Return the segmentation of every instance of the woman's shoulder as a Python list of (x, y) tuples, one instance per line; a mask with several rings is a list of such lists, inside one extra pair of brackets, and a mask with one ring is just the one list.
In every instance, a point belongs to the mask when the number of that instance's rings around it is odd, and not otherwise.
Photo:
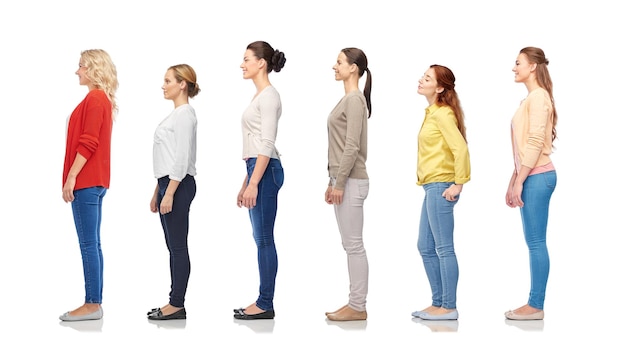
[(82, 103), (90, 107), (99, 106), (110, 106), (110, 101), (106, 93), (101, 89), (93, 89), (88, 92), (83, 99)]
[(90, 100), (107, 100), (108, 102), (108, 97), (104, 91), (105, 90), (99, 89), (92, 89), (86, 94), (85, 99)]
[(350, 92), (345, 95), (344, 96), (342, 100), (346, 102), (355, 102), (355, 101), (363, 104), (364, 105), (367, 103), (363, 94), (360, 90), (355, 90)]
[(454, 112), (452, 108), (450, 106), (446, 105), (441, 105), (433, 104), (433, 105), (429, 107), (430, 111), (433, 115), (447, 116), (450, 115), (454, 116)]
[(281, 98), (279, 93), (277, 89), (272, 85), (269, 85), (263, 89), (254, 100), (254, 101), (258, 102), (258, 104), (272, 104), (276, 103), (279, 104), (281, 103)]
[(546, 107), (551, 107), (552, 101), (548, 91), (540, 87), (539, 87), (528, 93), (527, 97), (523, 100), (522, 104), (526, 107), (536, 106), (540, 104)]
[(174, 109), (174, 113), (183, 114), (194, 115), (195, 117), (195, 109), (191, 105), (187, 103), (188, 104), (183, 104), (179, 106)]
[(541, 87), (538, 87), (533, 90), (528, 94), (527, 99), (550, 99), (550, 95), (549, 95), (548, 91)]
[(277, 89), (273, 85), (269, 85), (260, 93), (268, 97), (273, 97), (280, 98), (280, 94)]

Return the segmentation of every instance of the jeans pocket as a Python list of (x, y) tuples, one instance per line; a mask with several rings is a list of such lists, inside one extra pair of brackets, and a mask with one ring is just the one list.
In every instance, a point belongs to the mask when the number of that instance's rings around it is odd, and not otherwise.
[(276, 167), (272, 167), (272, 175), (274, 183), (279, 189), (281, 188), (284, 182), (284, 172), (282, 168)]
[(357, 182), (359, 196), (363, 199), (366, 199), (368, 195), (369, 191), (369, 180), (367, 179), (358, 179)]
[(555, 171), (551, 171), (543, 173), (545, 181), (547, 187), (551, 189), (555, 189), (557, 181), (557, 176)]

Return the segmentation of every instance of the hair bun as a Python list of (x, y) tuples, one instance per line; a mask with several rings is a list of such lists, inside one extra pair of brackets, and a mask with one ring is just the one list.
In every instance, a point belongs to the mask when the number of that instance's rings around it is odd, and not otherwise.
[(285, 54), (277, 49), (275, 49), (274, 53), (272, 56), (272, 60), (273, 70), (276, 72), (280, 72), (284, 66), (286, 61)]

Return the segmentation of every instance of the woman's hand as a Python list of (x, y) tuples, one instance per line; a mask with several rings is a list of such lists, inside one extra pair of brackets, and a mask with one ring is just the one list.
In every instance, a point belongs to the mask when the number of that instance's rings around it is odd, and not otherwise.
[(447, 188), (442, 194), (442, 198), (443, 197), (448, 201), (452, 201), (456, 200), (459, 194), (461, 193), (463, 186), (462, 184), (458, 185), (457, 184), (453, 184)]
[(172, 211), (173, 205), (173, 196), (166, 193), (161, 201), (160, 206), (160, 213), (162, 214), (166, 214)]
[(339, 190), (335, 188), (329, 186), (329, 190), (327, 190), (327, 203), (332, 204), (338, 205), (342, 204), (344, 191), (343, 190)]
[(155, 194), (153, 194), (153, 196), (150, 202), (150, 210), (151, 212), (156, 213), (158, 211), (157, 206), (157, 195)]
[(239, 207), (243, 206), (249, 209), (250, 209), (256, 206), (257, 199), (258, 193), (258, 185), (248, 184), (248, 185), (243, 192), (243, 194), (242, 195), (240, 191), (241, 198), (240, 196), (240, 201), (238, 201)]
[(523, 188), (523, 184), (520, 184), (516, 183), (514, 184), (508, 188), (506, 198), (506, 202), (508, 206), (512, 208), (519, 207), (523, 207), (524, 204), (521, 197), (522, 192)]
[(76, 177), (68, 176), (68, 177), (63, 187), (62, 192), (63, 199), (67, 204), (67, 202), (71, 202), (74, 200), (74, 196), (73, 192), (76, 182)]

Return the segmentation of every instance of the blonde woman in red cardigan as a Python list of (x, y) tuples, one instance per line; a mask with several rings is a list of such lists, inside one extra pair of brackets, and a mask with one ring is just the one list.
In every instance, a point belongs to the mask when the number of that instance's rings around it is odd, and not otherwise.
[(84, 304), (74, 310), (66, 312), (59, 317), (62, 321), (76, 321), (102, 319), (103, 259), (100, 241), (100, 226), (102, 218), (102, 202), (110, 183), (110, 159), (112, 126), (114, 114), (117, 110), (115, 95), (118, 85), (116, 68), (107, 52), (100, 49), (82, 51), (78, 70), (79, 84), (88, 87), (88, 93), (72, 113), (68, 120), (65, 158), (63, 172), (62, 196), (64, 201), (71, 203), (74, 220), (79, 242), (83, 265), (85, 288)]

